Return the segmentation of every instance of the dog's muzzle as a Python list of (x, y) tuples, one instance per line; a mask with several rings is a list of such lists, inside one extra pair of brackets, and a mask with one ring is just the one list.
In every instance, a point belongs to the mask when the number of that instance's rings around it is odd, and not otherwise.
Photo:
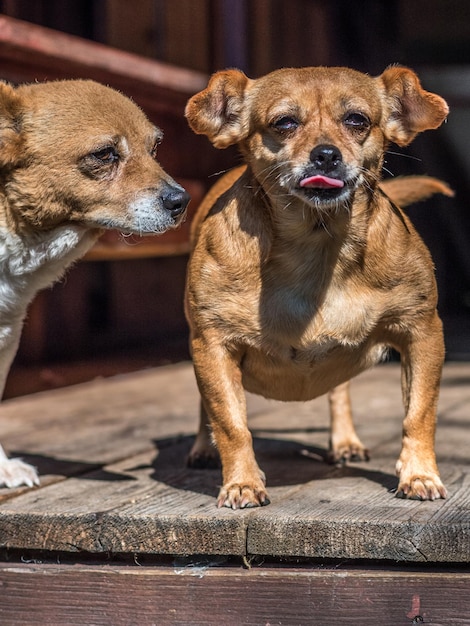
[(327, 144), (320, 144), (313, 149), (310, 154), (308, 166), (304, 169), (304, 174), (298, 184), (306, 196), (311, 200), (323, 203), (338, 200), (347, 196), (349, 192), (347, 169), (340, 150), (336, 146)]

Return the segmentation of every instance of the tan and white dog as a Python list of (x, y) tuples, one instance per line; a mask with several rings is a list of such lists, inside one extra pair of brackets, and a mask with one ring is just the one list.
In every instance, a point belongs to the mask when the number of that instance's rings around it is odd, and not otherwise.
[[(26, 85), (16, 88), (0, 82), (0, 395), (17, 348), (27, 307), (38, 290), (43, 289), (61, 277), (66, 268), (90, 248), (105, 228), (142, 235), (161, 233), (178, 225), (184, 217), (189, 195), (156, 162), (156, 152), (163, 135), (131, 100), (112, 89), (91, 81), (75, 80)], [(37, 485), (38, 477), (34, 468), (18, 459), (8, 459), (0, 445), (0, 486)]]
[[(390, 199), (395, 189), (380, 185), (384, 154), (390, 141), (405, 147), (420, 132), (440, 126), (449, 112), (444, 99), (423, 89), (414, 71), (394, 66), (375, 78), (347, 68), (280, 69), (254, 81), (236, 69), (216, 73), (205, 90), (191, 98), (185, 111), (194, 132), (207, 135), (217, 149), (238, 144), (247, 167), (230, 174), (211, 190), (200, 208), (193, 227), (193, 248), (188, 271), (186, 303), (194, 365), (202, 402), (200, 429), (188, 460), (193, 465), (213, 464), (219, 454), (224, 478), (217, 505), (238, 509), (269, 503), (264, 476), (256, 461), (247, 422), (244, 390), (283, 401), (305, 401), (329, 392), (331, 414), (330, 457), (334, 462), (369, 458), (353, 426), (348, 380), (381, 360), (391, 346), (401, 354), (405, 415), (401, 452), (396, 468), (399, 479), (397, 493), (407, 498), (432, 499), (445, 497), (446, 491), (439, 476), (434, 449), (436, 409), (444, 349), (442, 325), (436, 310), (437, 293), (431, 256), (406, 215)], [(395, 188), (397, 198), (406, 197), (398, 182)]]

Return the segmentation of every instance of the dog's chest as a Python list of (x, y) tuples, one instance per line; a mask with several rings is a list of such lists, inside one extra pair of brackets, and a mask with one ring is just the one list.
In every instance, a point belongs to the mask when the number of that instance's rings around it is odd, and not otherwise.
[(267, 289), (260, 302), (261, 322), (264, 339), (282, 347), (298, 358), (307, 360), (324, 358), (330, 351), (342, 346), (350, 348), (363, 344), (375, 327), (380, 316), (377, 300), (370, 290), (345, 283), (342, 285), (330, 286), (323, 292), (318, 293), (293, 286), (278, 286), (274, 289)]
[(307, 400), (323, 394), (333, 387), (365, 370), (381, 360), (385, 348), (378, 338), (379, 334), (375, 331), (381, 319), (373, 297), (364, 294), (356, 299), (351, 291), (336, 292), (332, 290), (321, 304), (317, 304), (294, 293), (285, 293), (280, 303), (278, 290), (272, 298), (267, 297), (266, 306), (272, 313), (261, 320), (261, 335), (247, 346), (242, 365), (244, 386), (248, 390), (271, 398), (283, 400)]

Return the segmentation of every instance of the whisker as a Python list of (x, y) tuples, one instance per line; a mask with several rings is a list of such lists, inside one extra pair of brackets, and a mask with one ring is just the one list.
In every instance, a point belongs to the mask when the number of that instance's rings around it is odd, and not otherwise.
[(229, 168), (222, 170), (208, 175), (208, 178), (210, 178), (222, 175), (228, 173), (233, 168)]
[(401, 157), (406, 158), (420, 162), (422, 162), (422, 159), (413, 155), (403, 153), (392, 151), (387, 151), (386, 154), (388, 154)]

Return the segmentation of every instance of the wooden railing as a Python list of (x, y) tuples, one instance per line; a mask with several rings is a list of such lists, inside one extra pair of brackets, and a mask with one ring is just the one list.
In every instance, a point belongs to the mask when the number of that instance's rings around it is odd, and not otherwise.
[[(189, 97), (206, 86), (208, 78), (205, 74), (170, 65), (8, 17), (0, 15), (0, 78), (13, 83), (73, 78), (86, 78), (93, 79), (113, 87), (131, 97), (164, 132), (164, 140), (159, 150), (159, 159), (163, 167), (188, 190), (192, 197), (188, 215), (193, 213), (210, 183), (210, 174), (220, 171), (231, 164), (234, 155), (213, 150), (206, 138), (193, 135), (184, 117), (184, 107)], [(158, 237), (146, 237), (139, 241), (123, 240), (118, 234), (110, 233), (104, 236), (88, 255), (88, 259), (103, 260), (182, 254), (188, 250), (189, 220), (179, 229)]]

